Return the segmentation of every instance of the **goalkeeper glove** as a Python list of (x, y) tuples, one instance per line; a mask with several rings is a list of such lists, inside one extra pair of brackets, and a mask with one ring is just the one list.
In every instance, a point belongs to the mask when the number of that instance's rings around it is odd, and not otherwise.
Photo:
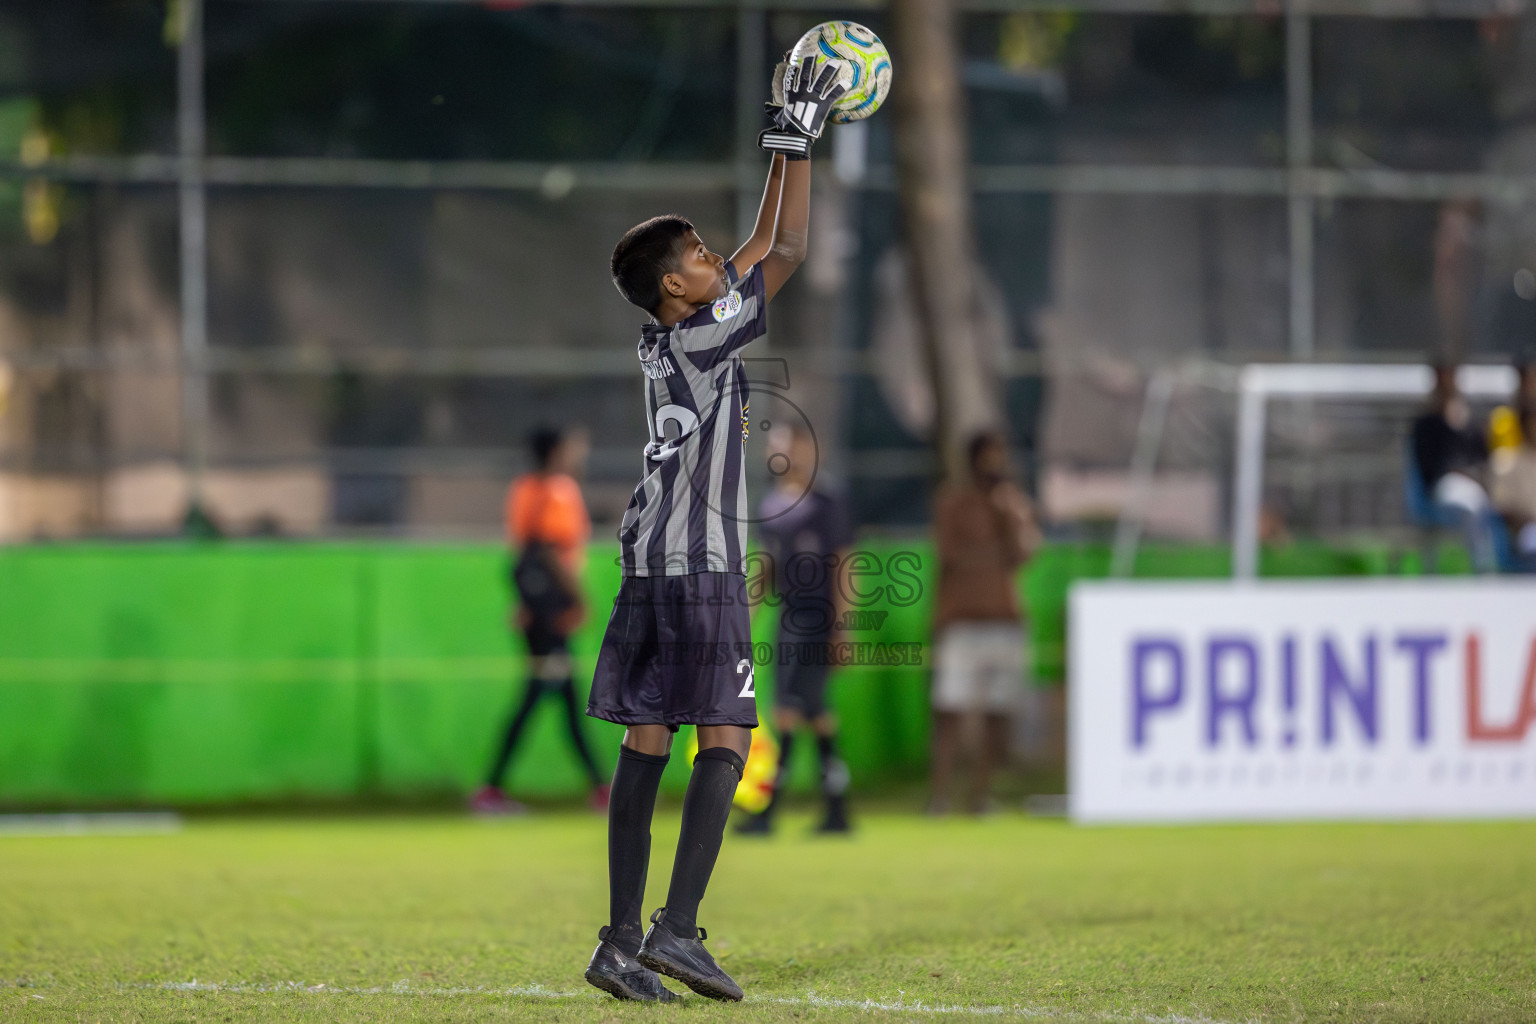
[(808, 159), (811, 144), (821, 135), (826, 118), (835, 104), (848, 90), (838, 82), (838, 69), (830, 62), (808, 56), (799, 65), (788, 67), (783, 77), (783, 105), (775, 119), (775, 125), (759, 135), (759, 146), (766, 151), (783, 154), (788, 159)]

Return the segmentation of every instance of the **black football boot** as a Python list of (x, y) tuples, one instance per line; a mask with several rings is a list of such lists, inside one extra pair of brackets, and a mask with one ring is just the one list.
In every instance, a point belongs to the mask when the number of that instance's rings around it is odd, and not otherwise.
[(847, 812), (845, 799), (839, 795), (828, 799), (824, 818), (816, 828), (817, 832), (823, 834), (844, 834), (851, 832), (851, 826)]
[(703, 928), (697, 928), (697, 938), (678, 938), (662, 923), (666, 910), (662, 907), (651, 915), (652, 927), (647, 931), (636, 959), (644, 966), (682, 982), (698, 994), (721, 1001), (741, 1001), (744, 991), (715, 962), (702, 945), (708, 936)]
[(740, 835), (751, 835), (766, 836), (772, 833), (772, 822), (770, 813), (766, 811), (761, 813), (750, 815), (735, 826), (735, 832)]
[(635, 958), (627, 956), (614, 944), (607, 939), (610, 929), (605, 925), (599, 932), (600, 941), (585, 972), (585, 979), (594, 986), (608, 992), (616, 998), (626, 1000), (668, 1002), (679, 1000), (679, 996), (663, 986), (657, 973), (639, 964)]

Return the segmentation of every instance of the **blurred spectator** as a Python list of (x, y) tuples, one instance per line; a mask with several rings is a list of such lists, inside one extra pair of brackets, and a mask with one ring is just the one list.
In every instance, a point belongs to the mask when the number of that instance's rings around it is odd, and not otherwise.
[(1266, 502), (1261, 506), (1259, 524), (1259, 542), (1266, 547), (1278, 547), (1290, 545), (1293, 540), (1284, 512), (1275, 502)]
[(1492, 572), (1497, 570), (1497, 532), (1501, 526), (1479, 476), (1487, 460), (1487, 447), (1482, 433), (1470, 427), (1468, 405), (1457, 389), (1455, 365), (1437, 366), (1429, 409), (1412, 423), (1411, 456), (1434, 515), (1457, 526), (1466, 538), (1475, 568), (1480, 572)]
[(983, 738), (975, 759), (968, 806), (976, 814), (987, 810), (993, 771), (1007, 755), (1012, 712), (1020, 700), (1026, 665), (1025, 641), (1016, 584), (1017, 572), (1040, 542), (1030, 501), (1011, 480), (1005, 440), (995, 431), (975, 435), (968, 447), (968, 479), (950, 482), (940, 493), (934, 521), (939, 575), (934, 627), (935, 659), (932, 699), (935, 721), (930, 813), (947, 813), (964, 715), (980, 714)]
[(837, 721), (826, 701), (826, 689), (833, 656), (832, 644), (844, 609), (842, 578), (852, 537), (845, 500), (818, 482), (815, 438), (803, 423), (775, 426), (768, 435), (768, 466), (776, 477), (775, 487), (762, 501), (760, 532), (767, 557), (765, 581), (780, 598), (774, 682), (774, 725), (779, 738), (780, 760), (769, 806), (740, 825), (738, 832), (763, 835), (771, 830), (774, 811), (785, 779), (797, 731), (809, 729), (816, 742), (825, 812), (817, 831), (831, 833), (849, 831), (846, 801), (850, 773), (836, 751)]
[(188, 504), (182, 520), (182, 536), (197, 540), (218, 540), (225, 535), (218, 522), (200, 501), (194, 500)]
[(1496, 407), (1490, 415), (1487, 434), (1489, 453), (1496, 453), (1502, 449), (1517, 449), (1522, 445), (1523, 435), (1521, 420), (1525, 410), (1536, 405), (1536, 360), (1516, 364), (1518, 379), (1516, 390), (1510, 402)]
[(561, 698), (572, 744), (589, 777), (594, 808), (606, 808), (607, 790), (582, 732), (582, 717), (575, 692), (568, 640), (586, 614), (580, 582), (591, 525), (576, 477), (583, 467), (590, 446), (585, 430), (539, 429), (530, 439), (536, 470), (517, 479), (509, 490), (506, 511), (507, 536), (513, 551), (513, 584), (519, 601), (515, 620), (527, 643), (529, 675), (523, 700), (511, 719), (485, 785), (470, 798), (471, 809), (484, 814), (520, 813), (524, 808), (501, 790), (503, 779), (533, 709), (545, 695)]
[(1530, 401), (1522, 407), (1520, 423), (1523, 440), (1517, 448), (1502, 448), (1494, 453), (1492, 460), (1491, 496), (1494, 506), (1504, 518), (1514, 542), (1516, 565), (1523, 572), (1536, 574), (1536, 401)]

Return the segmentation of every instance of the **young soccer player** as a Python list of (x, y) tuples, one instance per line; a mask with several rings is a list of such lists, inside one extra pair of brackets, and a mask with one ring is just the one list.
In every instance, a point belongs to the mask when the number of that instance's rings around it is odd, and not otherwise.
[(769, 440), (770, 465), (782, 468), (774, 489), (762, 502), (760, 531), (766, 554), (765, 581), (780, 598), (775, 686), (774, 723), (780, 746), (779, 764), (769, 805), (737, 826), (738, 833), (766, 835), (771, 832), (775, 809), (784, 786), (797, 732), (808, 729), (813, 734), (820, 762), (825, 814), (817, 830), (826, 834), (850, 831), (846, 802), (849, 774), (836, 752), (837, 721), (826, 702), (826, 688), (832, 663), (833, 639), (842, 616), (851, 531), (846, 506), (841, 496), (818, 481), (815, 441), (803, 421), (773, 426)]
[[(649, 434), (643, 473), (620, 527), (622, 581), (599, 653), (587, 714), (627, 726), (611, 788), (609, 819), (610, 916), (584, 977), (617, 998), (669, 1001), (677, 997), (662, 985), (656, 971), (675, 978), (703, 996), (735, 1002), (744, 993), (704, 949), (705, 932), (696, 921), (757, 722), (745, 580), (746, 510), (744, 460), (749, 398), (739, 349), (766, 332), (766, 306), (805, 257), (809, 212), (809, 150), (842, 92), (832, 64), (809, 60), (785, 73), (783, 103), (758, 142), (773, 158), (755, 230), (728, 262), (709, 250), (689, 222), (675, 215), (652, 218), (624, 234), (610, 260), (613, 280), (625, 298), (651, 315), (638, 345)], [(680, 834), (667, 900), (642, 936), (641, 912), (650, 850), (650, 820), (674, 733), (682, 723), (697, 726), (699, 748), (684, 801)]]

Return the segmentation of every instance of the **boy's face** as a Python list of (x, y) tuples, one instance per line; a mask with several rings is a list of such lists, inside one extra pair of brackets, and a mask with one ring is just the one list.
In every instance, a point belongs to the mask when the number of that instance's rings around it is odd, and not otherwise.
[(729, 285), (724, 267), (725, 259), (707, 249), (695, 230), (690, 231), (683, 241), (677, 268), (663, 277), (662, 284), (664, 293), (695, 306), (713, 302), (727, 294)]

